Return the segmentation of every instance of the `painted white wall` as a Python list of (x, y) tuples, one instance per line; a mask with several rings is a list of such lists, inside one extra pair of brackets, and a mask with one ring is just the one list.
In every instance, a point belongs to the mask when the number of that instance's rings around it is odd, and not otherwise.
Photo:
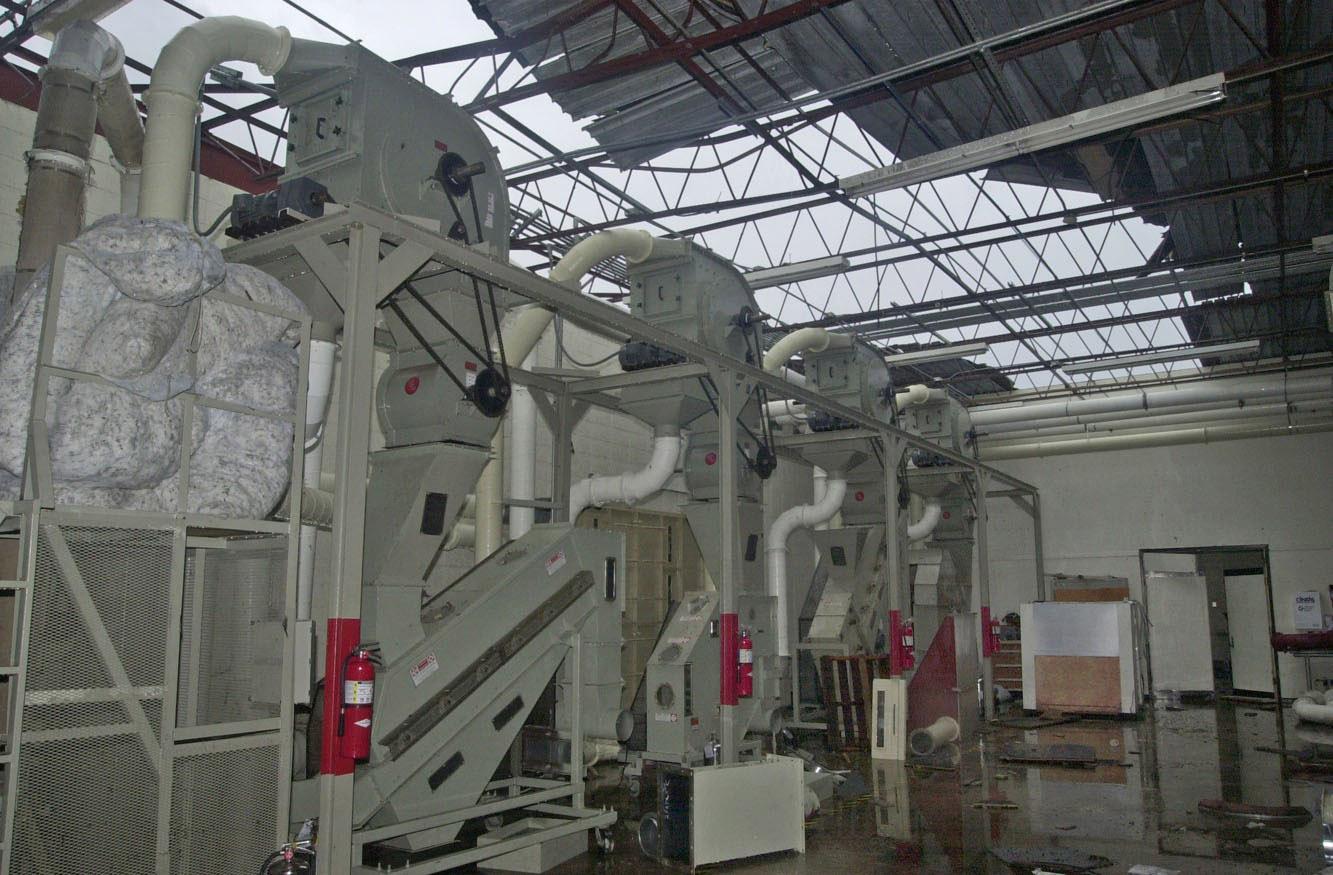
[[(1296, 591), (1317, 590), (1325, 595), (1324, 613), (1333, 613), (1326, 596), (1333, 570), (1333, 434), (1315, 434), (1185, 446), (1019, 460), (1000, 463), (998, 467), (1039, 487), (1044, 514), (1043, 529), (1047, 573), (1126, 576), (1136, 599), (1143, 593), (1138, 551), (1142, 548), (1269, 545), (1277, 631), (1292, 631), (1291, 597)], [(991, 502), (991, 571), (993, 605), (1001, 615), (1036, 597), (1030, 518), (1006, 499)], [(1280, 659), (1284, 694), (1290, 695), (1304, 686), (1304, 666), (1285, 655)], [(1333, 661), (1315, 665), (1315, 676), (1333, 676)]]

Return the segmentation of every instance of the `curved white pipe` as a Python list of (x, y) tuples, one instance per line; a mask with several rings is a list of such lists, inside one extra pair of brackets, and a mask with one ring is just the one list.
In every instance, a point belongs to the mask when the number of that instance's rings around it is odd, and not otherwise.
[(579, 481), (571, 487), (569, 515), (571, 523), (576, 522), (579, 514), (589, 506), (597, 506), (607, 503), (617, 503), (631, 506), (661, 490), (674, 471), (684, 442), (678, 427), (668, 425), (655, 428), (652, 457), (644, 468), (619, 475), (590, 477)]
[(549, 280), (567, 285), (580, 282), (583, 276), (597, 264), (612, 257), (623, 256), (631, 263), (638, 263), (647, 259), (652, 253), (656, 239), (646, 231), (631, 229), (614, 229), (601, 232), (585, 237), (569, 249), (549, 273)]
[(763, 360), (763, 369), (774, 373), (798, 352), (821, 352), (831, 347), (837, 348), (850, 347), (854, 341), (850, 335), (832, 332), (822, 328), (806, 327), (789, 333), (778, 340), (765, 354)]
[(791, 656), (789, 621), (789, 596), (787, 582), (788, 538), (797, 528), (809, 528), (832, 518), (841, 508), (846, 492), (847, 483), (841, 472), (831, 472), (826, 477), (824, 494), (811, 504), (794, 506), (780, 514), (770, 527), (766, 547), (767, 580), (769, 593), (776, 601), (777, 652), (779, 656)]
[(931, 390), (928, 386), (921, 384), (915, 384), (910, 386), (904, 391), (896, 393), (894, 397), (896, 408), (901, 409), (927, 402), (932, 397)]
[[(639, 263), (647, 259), (660, 242), (645, 231), (629, 229), (614, 229), (596, 233), (582, 239), (571, 248), (550, 271), (548, 278), (555, 282), (576, 286), (583, 275), (598, 263), (612, 257), (623, 256), (631, 263)], [(504, 436), (501, 427), (492, 439), (490, 459), (484, 468), (475, 491), (477, 509), (475, 552), (478, 560), (493, 553), (500, 546), (503, 536), (503, 473), (505, 465)], [(507, 314), (501, 333), (501, 340), (507, 360), (522, 362), (530, 355), (554, 317), (554, 311), (533, 304), (520, 307)], [(530, 445), (535, 446), (536, 417), (532, 417), (530, 426), (525, 423), (524, 428), (530, 430)], [(529, 445), (529, 434), (514, 438), (522, 445)], [(519, 515), (520, 527), (525, 518)]]
[(942, 508), (937, 500), (928, 500), (925, 505), (922, 517), (915, 523), (908, 526), (907, 535), (909, 541), (919, 541), (924, 539), (932, 533), (942, 518)]
[(277, 74), (289, 58), (292, 42), (288, 29), (234, 16), (204, 18), (180, 30), (160, 52), (145, 99), (149, 110), (138, 216), (182, 220), (186, 214), (193, 138), (199, 91), (210, 68), (225, 61), (255, 62), (265, 75)]

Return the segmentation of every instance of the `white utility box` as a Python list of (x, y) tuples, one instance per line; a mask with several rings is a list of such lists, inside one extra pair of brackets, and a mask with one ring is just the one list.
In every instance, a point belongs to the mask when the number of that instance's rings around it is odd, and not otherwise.
[[(693, 867), (787, 851), (804, 852), (804, 766), (800, 759), (766, 754), (762, 759), (725, 765), (691, 768), (664, 768), (660, 775), (658, 819), (654, 825), (653, 850), (643, 849), (661, 860), (684, 863)], [(644, 845), (644, 831), (641, 826), (640, 841)]]

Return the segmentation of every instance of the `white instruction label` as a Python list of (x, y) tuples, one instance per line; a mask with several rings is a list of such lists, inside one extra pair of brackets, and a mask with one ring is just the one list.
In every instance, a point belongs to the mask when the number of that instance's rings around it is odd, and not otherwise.
[(496, 200), (494, 192), (489, 192), (487, 196), (487, 203), (485, 215), (484, 226), (489, 229), (494, 227), (495, 211), (495, 202)]
[(439, 665), (438, 660), (435, 654), (431, 653), (424, 657), (410, 669), (410, 675), (415, 687), (422, 683), (439, 669)]
[(465, 387), (470, 388), (474, 386), (477, 380), (478, 368), (478, 364), (468, 361), (464, 363), (464, 381)]
[(660, 722), (673, 723), (679, 722), (679, 715), (675, 713), (665, 712), (656, 712), (654, 716), (656, 721)]
[(373, 703), (374, 687), (374, 682), (366, 680), (345, 680), (344, 685), (344, 695), (343, 700), (345, 705), (369, 705)]
[(553, 575), (566, 565), (566, 556), (564, 551), (558, 551), (548, 557), (545, 561), (546, 572), (549, 577)]

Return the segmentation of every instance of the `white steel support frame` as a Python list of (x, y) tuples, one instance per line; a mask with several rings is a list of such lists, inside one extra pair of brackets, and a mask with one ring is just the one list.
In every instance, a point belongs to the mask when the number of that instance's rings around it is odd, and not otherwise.
[[(129, 511), (57, 504), (52, 475), (47, 421), (50, 378), (116, 387), (98, 375), (69, 369), (52, 362), (67, 260), (77, 251), (61, 244), (53, 257), (34, 374), (22, 501), (0, 504), (0, 518), (17, 517), (20, 529), (20, 580), (0, 581), (0, 589), (16, 592), (13, 666), (8, 656), (0, 656), (0, 674), (13, 678), (9, 702), (10, 740), (0, 759), (6, 771), (0, 857), (0, 875), (13, 871), (14, 819), (23, 780), (20, 768), (33, 595), (38, 539), (43, 531), (86, 631), (158, 774), (155, 872), (171, 875), (172, 787), (175, 760), (205, 754), (268, 747), (278, 751), (273, 846), (286, 842), (291, 798), (284, 784), (291, 772), (292, 748), (294, 636), (285, 635), (278, 717), (199, 726), (178, 726), (181, 645), (187, 553), (207, 541), (212, 548), (226, 545), (228, 535), (286, 537), (284, 608), (289, 627), (295, 611), (301, 495), (296, 491), (288, 521), (229, 518), (189, 512), (192, 444), (186, 439), (179, 450), (176, 512)], [(155, 735), (134, 686), (64, 535), (63, 526), (170, 532), (172, 544), (159, 727)], [(290, 423), (293, 429), (290, 478), (299, 484), (304, 469), (305, 411), (311, 325), (306, 315), (223, 293), (213, 293), (214, 300), (284, 318), (297, 326), (300, 340), (295, 411), (290, 415), (268, 413), (194, 392), (180, 394), (183, 434), (190, 434), (197, 407)], [(82, 737), (85, 728), (44, 730), (43, 741)], [(190, 375), (196, 374), (196, 352), (186, 358)], [(204, 540), (190, 533), (198, 529), (211, 529), (213, 536)]]
[[(342, 211), (228, 248), (229, 261), (261, 264), (268, 260), (297, 254), (344, 312), (337, 443), (333, 573), (329, 593), (330, 617), (359, 617), (365, 504), (364, 484), (368, 466), (375, 309), (380, 302), (422, 267), (457, 271), (559, 312), (564, 318), (613, 338), (635, 338), (681, 354), (688, 364), (595, 378), (568, 372), (545, 373), (509, 368), (514, 381), (540, 391), (533, 395), (554, 436), (552, 517), (565, 522), (570, 478), (568, 458), (573, 430), (591, 404), (615, 410), (619, 402), (606, 392), (625, 385), (675, 378), (684, 374), (713, 376), (719, 392), (721, 501), (736, 508), (735, 412), (740, 390), (763, 386), (774, 399), (790, 398), (853, 423), (869, 438), (893, 438), (902, 450), (916, 446), (948, 459), (965, 471), (988, 470), (995, 480), (1030, 495), (1036, 489), (1023, 481), (846, 406), (831, 402), (817, 393), (636, 318), (608, 304), (364, 204), (354, 203)], [(321, 777), (319, 875), (352, 875), (352, 776)], [(738, 556), (723, 559), (722, 611), (735, 611)], [(723, 761), (735, 761), (738, 746), (731, 709), (723, 708)], [(738, 523), (734, 513), (721, 515), (724, 539), (736, 547)], [(378, 255), (381, 243), (393, 248), (383, 259)], [(363, 419), (348, 411), (366, 411)]]
[[(978, 596), (983, 617), (988, 616), (990, 605), (989, 523), (988, 491), (991, 477), (987, 470), (978, 470), (975, 474), (975, 512)], [(982, 646), (979, 650), (981, 658), (983, 705), (985, 721), (990, 722), (995, 719), (995, 704), (993, 674), (993, 658), (985, 644), (991, 631), (983, 626), (980, 631)]]
[[(717, 392), (719, 504), (721, 556), (721, 579), (717, 582), (719, 593), (719, 612), (722, 616), (738, 614), (739, 558), (739, 528), (738, 438), (737, 417), (743, 398), (736, 376), (726, 368), (713, 366), (712, 377)], [(736, 717), (736, 703), (720, 703), (720, 765), (738, 762), (739, 744)], [(724, 671), (728, 670), (730, 654), (724, 653), (719, 663)], [(719, 647), (723, 646), (723, 638), (719, 636)]]
[[(336, 298), (340, 292), (344, 315), (335, 462), (337, 474), (332, 532), (332, 573), (328, 588), (327, 617), (342, 619), (360, 619), (366, 506), (365, 484), (369, 472), (370, 420), (374, 399), (374, 342), (377, 295), (371, 293), (379, 276), (379, 230), (354, 221), (349, 227), (348, 254), (344, 283), (332, 277), (323, 278)], [(320, 832), (317, 872), (321, 875), (350, 875), (353, 864), (352, 826), (354, 773), (319, 776), (319, 816)]]

